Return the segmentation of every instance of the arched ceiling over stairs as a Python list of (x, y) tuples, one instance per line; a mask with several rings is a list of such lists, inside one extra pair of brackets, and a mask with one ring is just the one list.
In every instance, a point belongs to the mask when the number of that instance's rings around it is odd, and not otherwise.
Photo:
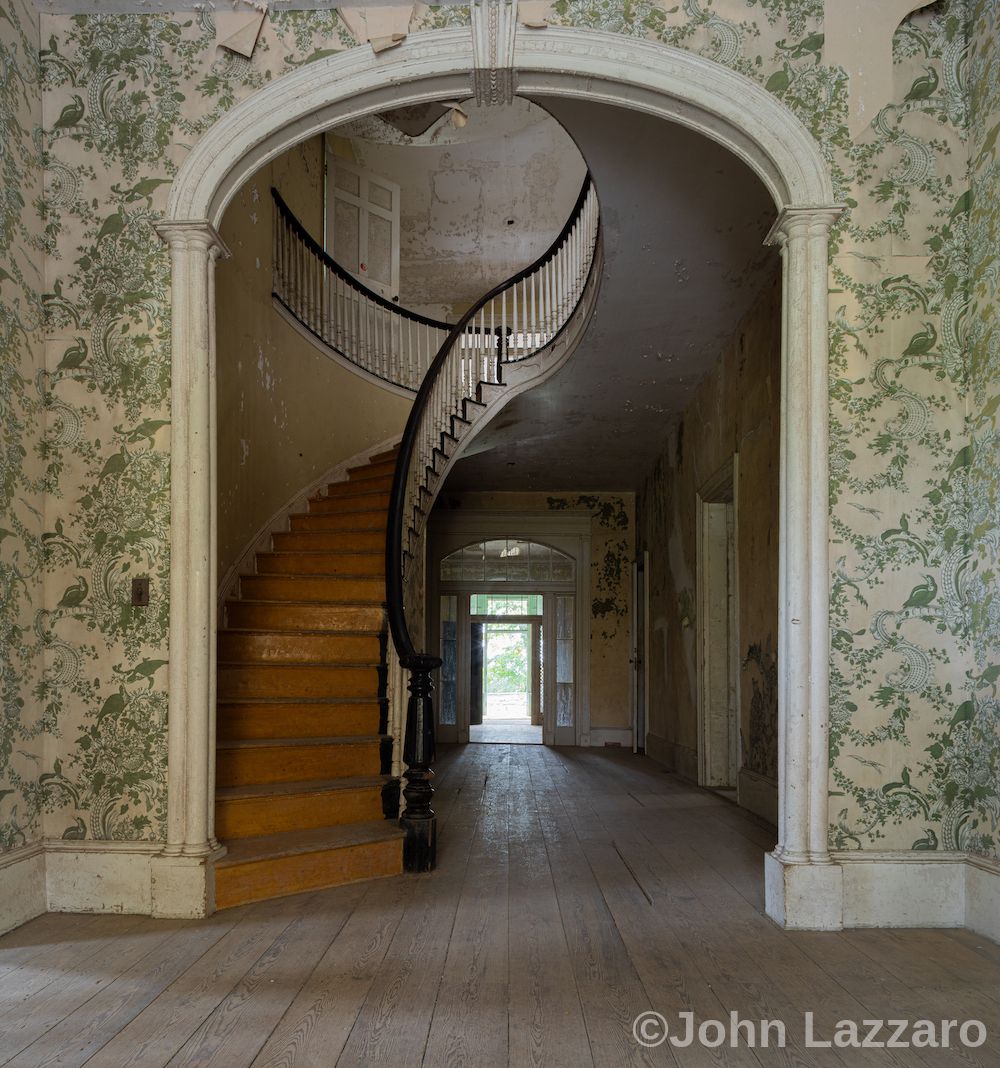
[(637, 489), (661, 450), (671, 424), (684, 411), (701, 377), (712, 365), (761, 290), (776, 276), (778, 253), (762, 243), (776, 215), (772, 199), (752, 171), (722, 146), (690, 130), (649, 115), (583, 99), (538, 98), (576, 140), (590, 166), (600, 197), (605, 248), (605, 274), (594, 318), (580, 347), (551, 380), (513, 400), (496, 421), (486, 426), (448, 478), (447, 489)]

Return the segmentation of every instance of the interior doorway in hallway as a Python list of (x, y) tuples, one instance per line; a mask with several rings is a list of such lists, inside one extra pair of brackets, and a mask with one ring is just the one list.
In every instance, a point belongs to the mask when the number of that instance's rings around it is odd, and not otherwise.
[[(470, 629), (471, 633), (470, 726), (470, 741), (539, 744), (543, 742), (544, 632), (542, 618), (543, 594), (509, 599), (480, 594), (472, 596)], [(517, 611), (525, 607), (536, 612), (527, 616), (514, 616), (490, 613), (490, 609), (509, 607)], [(476, 614), (479, 609), (488, 614)]]
[(587, 606), (578, 589), (580, 573), (578, 548), (569, 538), (562, 546), (526, 537), (491, 537), (469, 542), (466, 537), (447, 538), (433, 571), (437, 583), (429, 604), (430, 633), (437, 635), (442, 663), (436, 683), (435, 705), (439, 740), (559, 745), (576, 745), (580, 715), (586, 699), (584, 649), (589, 631), (580, 616)]

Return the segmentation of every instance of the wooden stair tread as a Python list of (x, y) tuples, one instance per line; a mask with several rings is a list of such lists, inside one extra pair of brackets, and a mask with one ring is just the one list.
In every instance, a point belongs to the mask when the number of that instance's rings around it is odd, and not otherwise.
[(244, 667), (251, 665), (285, 671), (292, 669), (297, 670), (318, 668), (352, 670), (360, 669), (379, 668), (381, 664), (376, 660), (362, 661), (292, 661), (243, 659), (241, 660), (217, 660), (217, 667), (236, 668)]
[(345, 696), (341, 697), (269, 697), (249, 696), (236, 699), (220, 698), (218, 702), (219, 706), (253, 704), (287, 704), (292, 705), (335, 706), (356, 704), (377, 706), (377, 698)]
[[(315, 572), (306, 574), (262, 574), (258, 573), (241, 575), (241, 579), (253, 578), (251, 579), (261, 578), (284, 581), (307, 582), (319, 579), (331, 579), (339, 581), (372, 581), (382, 578), (382, 576), (349, 572)], [(295, 556), (300, 554), (293, 552), (289, 552), (281, 555)], [(315, 555), (325, 556), (327, 553), (316, 553)]]
[[(344, 630), (332, 632), (324, 628), (308, 628), (300, 627), (279, 629), (275, 628), (261, 627), (240, 628), (234, 627), (227, 627), (218, 629), (219, 635), (228, 634), (244, 636), (257, 635), (298, 636), (312, 636), (319, 634), (331, 637), (378, 637), (382, 632), (378, 629), (354, 630)], [(280, 602), (265, 602), (272, 605)], [(309, 602), (313, 604), (324, 602)]]
[(375, 557), (384, 556), (384, 551), (380, 549), (305, 549), (301, 550), (287, 549), (273, 549), (260, 551), (257, 555), (286, 557), (299, 556), (317, 557), (326, 556), (371, 556)]
[[(312, 600), (305, 602), (294, 600), (289, 600), (250, 598), (229, 599), (228, 604), (274, 606), (286, 605), (293, 606), (307, 605), (311, 607), (321, 605), (361, 607), (370, 607), (373, 602), (355, 598), (349, 599)], [(279, 576), (250, 576), (251, 577), (261, 577), (274, 578)], [(281, 578), (293, 578), (297, 576), (280, 576)], [(364, 576), (369, 579), (373, 576)], [(312, 578), (317, 576), (308, 576)]]
[(303, 780), (224, 787), (216, 787), (216, 799), (229, 801), (253, 798), (284, 796), (303, 793), (321, 793), (372, 788), (381, 788), (387, 780), (387, 776), (354, 776), (348, 777)]
[(217, 749), (245, 749), (279, 747), (326, 746), (340, 745), (347, 746), (368, 746), (381, 743), (382, 735), (348, 735), (342, 736), (279, 737), (256, 739), (238, 739), (218, 738)]
[(361, 823), (240, 839), (227, 843), (228, 854), (216, 863), (216, 869), (262, 860), (370, 843), (397, 840), (406, 836), (394, 821), (370, 821)]

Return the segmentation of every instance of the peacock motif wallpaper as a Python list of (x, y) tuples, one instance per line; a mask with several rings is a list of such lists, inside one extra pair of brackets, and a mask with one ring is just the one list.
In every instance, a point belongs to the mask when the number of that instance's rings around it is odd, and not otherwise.
[[(937, 0), (903, 20), (893, 39), (893, 94), (857, 137), (849, 132), (847, 72), (825, 60), (822, 0), (556, 0), (549, 21), (644, 37), (703, 54), (760, 82), (801, 117), (825, 150), (847, 213), (836, 229), (831, 266), (830, 553), (832, 603), (831, 844), (837, 848), (968, 849), (997, 857), (1000, 810), (998, 529), (998, 278), (1000, 70), (996, 5), (989, 0)], [(3, 425), (0, 548), (3, 719), (0, 731), (0, 848), (11, 849), (41, 837), (157, 840), (164, 836), (169, 529), (169, 262), (154, 229), (178, 167), (198, 138), (225, 110), (284, 73), (355, 43), (335, 11), (274, 12), (249, 60), (217, 48), (211, 13), (39, 16), (26, 0), (0, 7), (0, 421)], [(466, 7), (420, 8), (411, 32), (469, 20)], [(151, 578), (150, 606), (130, 608), (129, 583), (138, 574)]]

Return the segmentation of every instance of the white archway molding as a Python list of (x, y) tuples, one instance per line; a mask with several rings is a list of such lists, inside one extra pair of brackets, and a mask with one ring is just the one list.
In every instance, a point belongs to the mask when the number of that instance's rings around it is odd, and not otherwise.
[[(840, 928), (843, 919), (842, 868), (831, 861), (828, 845), (829, 566), (828, 561), (828, 233), (837, 213), (829, 171), (815, 140), (791, 112), (756, 83), (718, 64), (682, 50), (595, 31), (553, 27), (536, 31), (517, 28), (513, 64), (516, 94), (577, 97), (640, 110), (709, 136), (743, 160), (769, 189), (779, 214), (770, 238), (780, 245), (784, 267), (779, 555), (779, 844), (766, 861), (767, 912), (782, 925), (807, 928)], [(219, 120), (192, 149), (173, 184), (161, 232), (170, 246), (172, 261), (172, 333), (171, 672), (168, 783), (168, 841), (159, 866), (165, 894), (153, 896), (160, 914), (196, 915), (212, 908), (213, 809), (215, 640), (214, 307), (212, 284), (214, 261), (223, 251), (216, 229), (231, 197), (255, 171), (293, 145), (339, 123), (384, 109), (471, 94), (474, 53), (471, 30), (460, 28), (413, 35), (397, 49), (377, 55), (362, 46), (303, 67), (253, 94)]]
[[(830, 207), (835, 203), (829, 171), (815, 140), (797, 118), (771, 94), (750, 79), (701, 56), (675, 48), (598, 31), (550, 27), (542, 32), (518, 29), (513, 53), (517, 95), (543, 94), (584, 98), (641, 110), (684, 125), (718, 141), (750, 166), (769, 190), (777, 207)], [(303, 140), (333, 126), (380, 110), (470, 94), (474, 56), (470, 30), (460, 28), (415, 34), (394, 50), (374, 55), (368, 47), (355, 48), (302, 67), (244, 99), (206, 132), (185, 160), (172, 187), (166, 214), (170, 220), (205, 220), (217, 227), (231, 197), (257, 169)]]

